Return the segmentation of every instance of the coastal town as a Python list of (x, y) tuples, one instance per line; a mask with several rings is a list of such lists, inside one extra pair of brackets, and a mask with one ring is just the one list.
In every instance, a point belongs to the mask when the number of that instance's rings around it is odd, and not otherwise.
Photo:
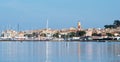
[(45, 40), (50, 41), (48, 40), (53, 41), (66, 41), (64, 40), (69, 41), (84, 41), (99, 40), (114, 40), (119, 41), (120, 39), (120, 22), (119, 20), (115, 20), (113, 24), (114, 25), (107, 25), (103, 26), (106, 28), (90, 28), (86, 29), (82, 28), (82, 26), (80, 22), (79, 21), (76, 25), (76, 27), (71, 27), (67, 29), (62, 29), (58, 30), (56, 29), (52, 29), (48, 28), (48, 22), (47, 20), (47, 25), (45, 29), (30, 30), (20, 31), (16, 31), (11, 29), (3, 31), (4, 32), (1, 32), (0, 40), (8, 41), (13, 40), (11, 41), (16, 40), (25, 41), (29, 40), (28, 41), (32, 40), (41, 41)]

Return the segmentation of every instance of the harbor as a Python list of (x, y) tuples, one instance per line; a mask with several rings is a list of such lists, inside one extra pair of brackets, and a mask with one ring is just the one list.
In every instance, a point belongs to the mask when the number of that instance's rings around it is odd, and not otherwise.
[(0, 62), (120, 62), (120, 0), (0, 0)]
[[(7, 30), (3, 30), (0, 35), (0, 41), (34, 41), (32, 40), (37, 41), (95, 41), (93, 40), (98, 41), (120, 41), (120, 28), (119, 26), (115, 28), (108, 28), (110, 27), (104, 28), (90, 28), (86, 29), (82, 28), (82, 26), (80, 22), (77, 23), (76, 26), (77, 24), (76, 28), (72, 27), (64, 29), (53, 29), (49, 28), (48, 21), (47, 19), (46, 28), (44, 29), (28, 30), (21, 31), (19, 28), (19, 25), (18, 28), (17, 32), (16, 30), (9, 29)], [(120, 21), (116, 21), (115, 19), (114, 23), (119, 22), (120, 22)]]

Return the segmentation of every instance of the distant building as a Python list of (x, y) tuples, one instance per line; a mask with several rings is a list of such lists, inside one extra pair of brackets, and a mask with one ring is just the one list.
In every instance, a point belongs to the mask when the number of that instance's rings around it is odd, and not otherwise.
[(13, 30), (5, 30), (7, 31), (3, 31), (1, 35), (1, 38), (6, 40), (7, 39), (11, 39), (15, 38), (15, 37), (17, 34), (17, 32)]
[(25, 40), (26, 38), (24, 35), (26, 34), (23, 32), (18, 32), (15, 38), (15, 39), (20, 40)]
[(93, 30), (89, 28), (89, 29), (86, 30), (86, 36), (92, 36), (92, 32)]
[(57, 33), (57, 30), (47, 29), (43, 30), (42, 31), (41, 33), (47, 34), (46, 35), (46, 37), (52, 37), (53, 35), (53, 34)]
[(2, 37), (7, 38), (14, 38), (17, 34), (17, 32), (13, 30), (7, 30), (3, 32), (2, 33)]
[(81, 24), (82, 23), (78, 22), (77, 28), (80, 32), (81, 28)]

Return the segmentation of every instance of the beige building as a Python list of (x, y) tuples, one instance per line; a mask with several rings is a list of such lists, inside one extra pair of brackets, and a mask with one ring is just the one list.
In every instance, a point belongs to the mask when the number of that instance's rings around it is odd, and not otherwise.
[(92, 34), (93, 30), (91, 29), (87, 29), (86, 32), (86, 36), (92, 36)]
[(27, 38), (24, 36), (26, 34), (23, 32), (18, 32), (15, 38), (18, 40), (23, 40)]

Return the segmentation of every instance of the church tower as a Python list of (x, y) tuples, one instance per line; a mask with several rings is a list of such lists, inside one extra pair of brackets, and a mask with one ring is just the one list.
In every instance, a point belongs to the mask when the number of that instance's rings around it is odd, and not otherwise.
[(80, 32), (81, 28), (81, 24), (82, 23), (78, 22), (77, 28)]

